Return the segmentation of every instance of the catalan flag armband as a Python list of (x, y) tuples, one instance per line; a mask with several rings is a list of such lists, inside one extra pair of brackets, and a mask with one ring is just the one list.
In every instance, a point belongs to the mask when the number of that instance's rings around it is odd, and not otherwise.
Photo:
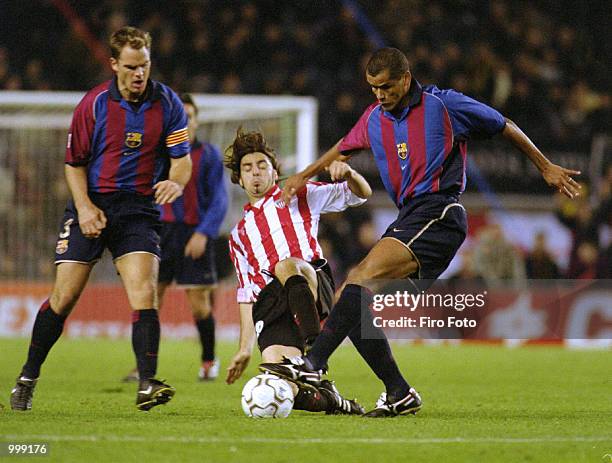
[(166, 138), (166, 146), (169, 148), (180, 144), (188, 140), (188, 134), (187, 127), (173, 132)]

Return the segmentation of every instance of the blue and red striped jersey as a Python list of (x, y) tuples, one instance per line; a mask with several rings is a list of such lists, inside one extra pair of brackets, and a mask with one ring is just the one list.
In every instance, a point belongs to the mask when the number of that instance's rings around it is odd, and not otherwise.
[(197, 231), (211, 238), (217, 237), (228, 207), (228, 193), (225, 185), (222, 159), (219, 149), (210, 143), (201, 143), (196, 140), (191, 149), (192, 167), (192, 175), (184, 190), (183, 195), (171, 204), (166, 204), (159, 207), (161, 214), (160, 219), (164, 222), (179, 222), (195, 226)]
[(444, 192), (457, 195), (464, 191), (466, 182), (466, 170), (467, 140), (474, 138), (487, 138), (501, 132), (505, 126), (505, 118), (496, 110), (454, 90), (441, 90), (434, 86), (421, 87), (419, 83), (413, 79), (409, 93), (409, 105), (398, 115), (383, 110), (379, 102), (370, 105), (347, 135), (340, 141), (339, 150), (345, 155), (361, 149), (371, 149), (378, 167), (385, 188), (398, 208), (411, 199), (427, 193)]
[(120, 191), (133, 192), (144, 195), (152, 195), (155, 179), (168, 161), (168, 157), (179, 158), (189, 153), (189, 144), (187, 130), (187, 118), (181, 101), (169, 87), (152, 80), (148, 82), (146, 97), (138, 106), (122, 98), (114, 78), (94, 88), (85, 95), (75, 110), (68, 138), (65, 162), (73, 166), (87, 166), (89, 192), (105, 193)]

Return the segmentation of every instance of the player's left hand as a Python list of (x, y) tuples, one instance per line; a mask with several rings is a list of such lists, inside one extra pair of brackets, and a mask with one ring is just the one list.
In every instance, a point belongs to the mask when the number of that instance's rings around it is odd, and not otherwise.
[(550, 163), (543, 169), (542, 176), (549, 186), (555, 187), (558, 191), (571, 199), (578, 197), (580, 192), (581, 187), (572, 177), (572, 175), (580, 175), (581, 172), (564, 168), (560, 166)]
[(194, 232), (187, 244), (185, 248), (184, 255), (194, 260), (202, 257), (206, 249), (208, 237), (200, 232)]
[(289, 205), (292, 199), (300, 190), (306, 186), (308, 179), (303, 177), (300, 173), (290, 176), (285, 182), (282, 191), (281, 199), (285, 205)]
[(227, 369), (226, 384), (232, 384), (238, 379), (239, 379), (243, 372), (247, 367), (251, 357), (250, 353), (241, 351), (238, 351), (234, 356), (230, 364)]
[(339, 181), (348, 180), (352, 174), (353, 170), (346, 162), (338, 161), (333, 161), (326, 169), (329, 173), (332, 181)]
[(153, 187), (155, 191), (155, 202), (160, 205), (171, 203), (173, 202), (183, 194), (183, 187), (178, 183), (174, 181), (170, 180), (165, 180), (155, 184)]

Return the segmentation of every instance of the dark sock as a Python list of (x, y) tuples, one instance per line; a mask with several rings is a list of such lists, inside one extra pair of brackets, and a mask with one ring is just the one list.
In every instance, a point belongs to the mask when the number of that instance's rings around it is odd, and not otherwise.
[[(410, 386), (403, 377), (395, 361), (387, 339), (382, 331), (380, 333), (382, 337), (378, 339), (362, 339), (361, 334), (361, 323), (350, 332), (349, 337), (356, 348), (358, 352), (367, 363), (370, 368), (384, 384), (390, 401), (394, 402), (406, 396), (410, 388)], [(381, 329), (369, 327), (370, 330), (375, 329)]]
[(286, 288), (288, 305), (302, 337), (307, 345), (311, 345), (320, 331), (320, 322), (315, 299), (311, 291), (307, 281), (302, 275), (295, 275), (286, 280), (284, 287)]
[(21, 375), (31, 379), (37, 379), (40, 373), (40, 369), (52, 347), (61, 335), (66, 317), (56, 314), (51, 308), (47, 299), (41, 306), (35, 320), (33, 328), (27, 360), (21, 371)]
[(202, 319), (198, 319), (195, 321), (198, 331), (202, 348), (202, 355), (201, 357), (202, 361), (213, 361), (215, 358), (215, 321), (211, 313), (209, 317)]
[(320, 333), (317, 337), (310, 351), (305, 357), (307, 364), (316, 370), (321, 369), (325, 367), (330, 356), (346, 337), (353, 328), (359, 324), (361, 308), (361, 286), (349, 284), (344, 288), (338, 301), (331, 311)]
[[(382, 329), (374, 326), (372, 314), (369, 310), (364, 310), (361, 314), (360, 321), (349, 334), (349, 337), (359, 353), (366, 362), (370, 368), (385, 385), (387, 394), (392, 402), (399, 400), (407, 395), (410, 387), (402, 375), (393, 356), (388, 340)], [(372, 293), (364, 288), (362, 292), (362, 303), (364, 307), (373, 304)], [(367, 338), (362, 338), (362, 324), (367, 327)]]
[(158, 353), (160, 337), (160, 325), (158, 315), (158, 311), (154, 309), (147, 309), (133, 311), (132, 340), (133, 349), (136, 357), (139, 376), (141, 381), (152, 378), (156, 375)]
[(303, 410), (312, 412), (333, 411), (335, 404), (335, 400), (326, 394), (327, 391), (317, 392), (300, 389), (294, 399), (294, 404), (293, 408), (297, 410)]

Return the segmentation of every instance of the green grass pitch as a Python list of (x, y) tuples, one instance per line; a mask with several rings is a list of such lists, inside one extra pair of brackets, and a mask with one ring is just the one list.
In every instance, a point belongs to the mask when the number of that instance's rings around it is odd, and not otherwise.
[[(0, 442), (49, 442), (50, 454), (34, 461), (173, 462), (199, 461), (274, 462), (381, 462), (454, 461), (605, 462), (612, 460), (612, 366), (610, 350), (568, 350), (558, 347), (505, 348), (500, 346), (394, 346), (395, 355), (403, 371), (423, 397), (424, 407), (418, 415), (379, 420), (294, 412), (285, 420), (255, 420), (245, 417), (239, 404), (242, 385), (256, 373), (257, 357), (238, 385), (228, 386), (221, 380), (204, 384), (196, 382), (198, 347), (195, 341), (162, 341), (159, 373), (178, 389), (174, 400), (147, 413), (135, 410), (135, 385), (118, 382), (133, 363), (129, 340), (61, 340), (52, 350), (35, 393), (33, 411), (19, 414), (9, 409), (9, 393), (25, 356), (28, 340), (0, 339), (0, 420)], [(342, 346), (331, 360), (332, 373), (341, 391), (371, 408), (382, 387), (351, 346)], [(223, 342), (217, 347), (225, 368), (235, 346)], [(0, 457), (2, 461), (18, 461), (13, 457)]]

